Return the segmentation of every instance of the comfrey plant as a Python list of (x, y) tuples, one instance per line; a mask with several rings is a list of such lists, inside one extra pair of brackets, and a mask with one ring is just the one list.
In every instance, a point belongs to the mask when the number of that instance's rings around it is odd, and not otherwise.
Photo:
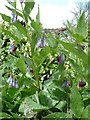
[[(70, 118), (74, 120), (84, 118), (88, 118), (88, 110), (90, 107), (89, 103), (90, 99), (88, 93), (90, 92), (89, 85), (87, 77), (88, 73), (88, 66), (86, 61), (88, 60), (88, 52), (85, 46), (85, 50), (78, 48), (77, 43), (87, 46), (87, 35), (88, 31), (87, 26), (87, 22), (85, 18), (85, 13), (83, 12), (78, 20), (77, 24), (74, 29), (70, 23), (66, 27), (72, 40), (67, 41), (68, 33), (66, 38), (62, 38), (61, 34), (57, 39), (54, 34), (50, 32), (50, 34), (41, 31), (44, 31), (40, 22), (40, 17), (39, 6), (38, 8), (38, 12), (35, 20), (32, 19), (30, 14), (35, 4), (34, 0), (27, 0), (24, 5), (20, 2), (22, 10), (19, 10), (15, 7), (17, 3), (15, 2), (8, 2), (12, 7), (6, 7), (13, 12), (15, 11), (17, 15), (12, 14), (13, 18), (11, 22), (11, 17), (0, 13), (4, 22), (2, 26), (3, 29), (0, 31), (1, 35), (5, 35), (2, 40), (0, 36), (0, 56), (1, 60), (0, 69), (0, 74), (2, 82), (0, 82), (0, 88), (2, 91), (2, 95), (0, 89), (0, 94), (2, 99), (2, 102), (0, 98), (2, 112), (0, 112), (0, 119), (21, 119), (23, 120), (27, 118), (34, 118), (39, 120), (58, 119), (65, 119)], [(5, 37), (10, 39), (3, 48), (3, 40)], [(16, 15), (21, 18), (23, 21), (20, 22), (17, 18)], [(78, 82), (79, 77), (85, 79)], [(10, 44), (10, 40), (15, 42)], [(80, 89), (77, 88), (77, 84)], [(9, 78), (6, 76), (10, 75)], [(45, 34), (46, 40), (44, 37)]]

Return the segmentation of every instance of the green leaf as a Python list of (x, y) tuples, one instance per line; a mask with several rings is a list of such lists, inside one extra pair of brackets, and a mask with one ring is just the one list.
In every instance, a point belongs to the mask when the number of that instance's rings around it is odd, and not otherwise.
[(30, 2), (26, 1), (24, 9), (24, 13), (26, 21), (28, 21), (29, 15), (31, 12), (33, 8), (35, 3), (34, 0), (31, 1), (33, 2)]
[(8, 114), (3, 112), (0, 112), (0, 119), (2, 119), (6, 118), (4, 119), (8, 118), (12, 118), (13, 117)]
[(34, 29), (36, 32), (40, 33), (41, 27), (40, 22), (39, 24), (36, 20), (36, 23), (30, 16), (29, 18), (31, 21), (31, 25)]
[(90, 105), (88, 106), (84, 109), (81, 117), (84, 118), (90, 118), (90, 114), (89, 116), (90, 110)]
[(10, 23), (11, 21), (11, 17), (7, 16), (7, 15), (0, 13), (0, 15), (1, 15), (3, 20)]
[(86, 65), (88, 62), (88, 55), (82, 50), (78, 48), (74, 48), (76, 47), (74, 43), (62, 42), (64, 41), (58, 40), (60, 44), (62, 44), (66, 50), (67, 49), (70, 53), (72, 53), (77, 56), (78, 56), (80, 60), (81, 58)]
[(72, 112), (75, 114), (75, 117), (80, 118), (81, 118), (82, 113), (84, 109), (84, 105), (80, 94), (77, 87), (75, 86), (74, 85), (71, 89), (71, 96), (70, 100), (71, 106), (70, 104)]
[(38, 112), (42, 110), (47, 110), (49, 108), (44, 106), (43, 106), (33, 101), (30, 97), (26, 97), (23, 103), (21, 103), (19, 110), (19, 112), (24, 112), (25, 110), (25, 106), (26, 106), (30, 109), (35, 110), (33, 111), (38, 111)]
[(15, 21), (17, 22), (12, 23), (13, 25), (17, 27), (17, 28), (21, 33), (22, 34), (27, 37), (27, 31), (25, 27), (23, 27), (19, 21)]
[(56, 104), (53, 104), (53, 100), (51, 99), (49, 94), (47, 93), (49, 92), (41, 91), (38, 96), (39, 96), (39, 100), (41, 105), (49, 107), (52, 107)]
[(48, 45), (53, 48), (56, 47), (57, 47), (57, 42), (51, 33), (49, 33), (47, 43), (48, 41)]
[(40, 23), (40, 13), (39, 4), (38, 6), (38, 12), (36, 16), (36, 22), (39, 23)]
[(67, 29), (71, 36), (78, 42), (83, 42), (84, 41), (84, 37), (82, 36), (78, 33), (75, 33), (77, 32), (70, 30), (67, 26)]
[(19, 58), (16, 65), (17, 65), (17, 66), (23, 74), (26, 74), (26, 66), (22, 58)]
[(16, 4), (15, 0), (13, 1), (9, 0), (8, 3), (15, 8), (16, 8)]
[(86, 12), (83, 12), (78, 21), (77, 26), (76, 32), (80, 35), (84, 37), (85, 39), (87, 37), (88, 33), (88, 23), (86, 22), (85, 13)]
[(51, 90), (51, 94), (58, 100), (67, 100), (67, 94), (62, 90), (58, 88), (55, 88)]
[(69, 58), (69, 60), (70, 62), (77, 72), (81, 73), (82, 72), (79, 66), (74, 60)]
[(18, 44), (20, 40), (18, 40), (20, 39), (11, 33), (11, 32), (4, 29), (3, 32), (10, 36), (12, 38), (13, 38)]
[(43, 49), (38, 53), (38, 51), (34, 53), (36, 54), (33, 55), (33, 60), (37, 67), (39, 67), (41, 64), (42, 66), (42, 64), (47, 57), (48, 53), (49, 55), (50, 50), (48, 46)]
[(37, 43), (39, 36), (40, 35), (36, 32), (33, 32), (31, 40), (31, 51), (33, 55), (34, 52), (36, 43)]
[(60, 101), (59, 104), (54, 108), (57, 108), (62, 111), (65, 106), (66, 106), (67, 102), (63, 100), (64, 101)]
[(58, 112), (56, 112), (51, 114), (50, 114), (44, 117), (42, 120), (51, 120), (51, 119), (55, 120), (59, 120), (61, 118), (67, 118), (67, 113), (60, 112), (62, 113)]

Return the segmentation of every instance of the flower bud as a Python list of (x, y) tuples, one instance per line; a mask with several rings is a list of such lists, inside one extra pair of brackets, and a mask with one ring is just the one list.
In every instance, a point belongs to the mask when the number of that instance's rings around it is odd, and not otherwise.
[(63, 84), (62, 83), (62, 87), (69, 87), (70, 85), (70, 81), (65, 80)]
[(46, 42), (44, 38), (43, 39), (39, 39), (36, 46), (38, 48), (42, 48), (46, 46)]
[(17, 18), (17, 17), (13, 11), (11, 14), (12, 15), (11, 18), (11, 22), (16, 22)]
[(16, 51), (17, 47), (13, 46), (15, 45), (10, 45), (10, 53), (14, 54)]
[(85, 86), (86, 84), (87, 83), (81, 80), (79, 80), (78, 87), (79, 88), (81, 88)]
[(57, 56), (57, 62), (58, 64), (62, 64), (63, 63), (65, 59), (65, 55), (60, 55), (62, 56)]

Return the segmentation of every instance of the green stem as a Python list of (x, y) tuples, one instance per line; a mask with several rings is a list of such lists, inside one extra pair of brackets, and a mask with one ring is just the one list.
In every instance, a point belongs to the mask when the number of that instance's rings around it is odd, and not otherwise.
[[(40, 91), (40, 84), (38, 75), (35, 71), (36, 71), (36, 68), (32, 57), (31, 61), (32, 59), (32, 68), (34, 71), (34, 75), (36, 80), (37, 80), (38, 91)], [(24, 19), (26, 24), (27, 36), (28, 41), (29, 39), (30, 47), (31, 45), (30, 41), (31, 41), (29, 33), (31, 32), (28, 30), (28, 24), (25, 18), (25, 13), (24, 12), (22, 2), (21, 4), (22, 10), (24, 17)], [(31, 58), (33, 55), (32, 46), (31, 49)]]

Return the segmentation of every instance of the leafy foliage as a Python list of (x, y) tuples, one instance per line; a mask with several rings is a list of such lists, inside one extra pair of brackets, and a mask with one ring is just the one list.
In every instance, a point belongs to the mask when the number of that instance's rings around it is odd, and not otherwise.
[[(73, 28), (69, 21), (68, 22), (66, 32), (69, 32), (67, 37), (61, 35), (57, 36), (50, 32), (46, 34), (40, 22), (40, 16), (39, 5), (38, 8), (38, 12), (35, 20), (32, 19), (30, 14), (35, 4), (33, 0), (32, 2), (26, 2), (24, 7), (21, 2), (22, 12), (16, 8), (16, 3), (8, 2), (12, 7), (5, 6), (10, 10), (23, 19), (24, 22), (20, 22), (19, 20), (12, 22), (10, 17), (4, 14), (0, 14), (3, 20), (3, 24), (1, 25), (2, 29), (0, 31), (0, 78), (1, 76), (0, 85), (0, 104), (1, 108), (0, 109), (3, 112), (0, 112), (0, 119), (13, 118), (30, 118), (41, 119), (46, 120), (44, 119), (74, 118), (72, 119), (80, 118), (80, 119), (84, 118), (88, 118), (88, 111), (90, 108), (90, 89), (88, 79), (88, 42), (87, 38), (88, 32), (87, 22), (85, 12), (82, 13), (77, 23), (76, 27)], [(17, 80), (18, 87), (14, 87), (15, 82), (14, 84), (12, 80)], [(79, 83), (86, 83), (78, 88)], [(13, 51), (11, 46), (15, 46), (16, 49)], [(67, 39), (68, 35), (70, 38), (69, 40)], [(39, 40), (39, 46), (37, 45)], [(24, 23), (25, 21), (25, 25), (23, 25)]]

